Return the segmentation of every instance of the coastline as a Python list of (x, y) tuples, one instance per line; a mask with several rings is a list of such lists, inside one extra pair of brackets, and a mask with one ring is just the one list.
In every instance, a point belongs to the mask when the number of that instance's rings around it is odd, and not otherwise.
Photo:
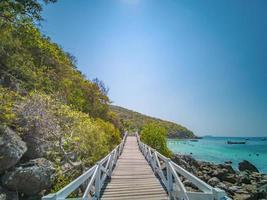
[[(176, 163), (196, 176), (210, 185), (222, 189), (227, 193), (229, 197), (235, 200), (250, 200), (267, 199), (267, 174), (258, 172), (258, 170), (254, 168), (252, 164), (248, 162), (244, 162), (243, 167), (239, 168), (242, 170), (235, 170), (230, 163), (216, 164), (209, 162), (205, 161), (201, 161), (194, 159), (191, 155), (181, 154), (174, 154), (172, 160)], [(182, 180), (185, 186), (190, 190), (197, 191), (197, 190), (192, 183), (186, 180)]]
[[(203, 139), (168, 139), (167, 142), (168, 148), (174, 153), (180, 153), (184, 154), (191, 155), (196, 159), (200, 161), (205, 161), (217, 164), (223, 163), (230, 160), (234, 169), (238, 169), (238, 163), (243, 160), (247, 160), (252, 163), (258, 168), (260, 172), (265, 173), (267, 172), (267, 165), (264, 163), (267, 163), (267, 141), (262, 141), (261, 138), (250, 138), (247, 140), (243, 137), (236, 138), (232, 137), (203, 137)], [(246, 144), (227, 144), (227, 141), (244, 141), (245, 139)]]

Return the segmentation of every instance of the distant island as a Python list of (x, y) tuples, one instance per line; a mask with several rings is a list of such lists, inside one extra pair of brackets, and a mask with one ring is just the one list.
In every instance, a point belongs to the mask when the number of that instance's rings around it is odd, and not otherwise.
[(139, 113), (119, 106), (111, 105), (110, 104), (110, 108), (116, 115), (116, 116), (120, 121), (123, 124), (124, 128), (131, 130), (139, 130), (147, 123), (154, 122), (158, 123), (162, 126), (167, 130), (167, 137), (170, 138), (190, 139), (194, 138), (198, 138), (198, 137), (194, 135), (194, 133), (185, 127), (176, 123), (156, 118)]

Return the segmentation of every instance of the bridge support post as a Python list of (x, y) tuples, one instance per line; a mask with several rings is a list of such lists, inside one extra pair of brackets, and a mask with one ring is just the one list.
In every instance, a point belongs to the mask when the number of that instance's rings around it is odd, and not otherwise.
[(170, 165), (171, 161), (169, 158), (166, 163), (167, 173), (167, 188), (169, 196), (169, 199), (172, 199), (173, 195), (172, 197), (173, 189), (173, 177), (171, 171)]
[(156, 174), (156, 160), (155, 156), (156, 158), (155, 151), (156, 150), (152, 150), (152, 154), (150, 155), (152, 155), (151, 160), (151, 164), (154, 174)]
[(117, 152), (113, 152), (110, 156), (112, 156), (110, 158), (110, 162), (108, 168), (108, 176), (111, 177), (113, 165), (115, 157), (115, 153)]
[(96, 199), (99, 199), (100, 198), (101, 182), (101, 165), (98, 161), (97, 165), (97, 169), (95, 183), (95, 195)]

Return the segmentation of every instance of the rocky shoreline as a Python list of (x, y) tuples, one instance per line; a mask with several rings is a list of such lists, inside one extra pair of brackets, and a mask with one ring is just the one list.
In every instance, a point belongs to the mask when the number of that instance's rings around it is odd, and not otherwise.
[[(231, 199), (238, 200), (262, 200), (267, 199), (267, 174), (259, 173), (258, 169), (248, 161), (243, 161), (239, 163), (239, 170), (234, 170), (231, 165), (231, 160), (223, 164), (215, 164), (208, 162), (203, 161), (199, 161), (195, 159), (189, 155), (175, 154), (172, 160), (176, 163), (181, 166), (207, 183), (213, 187), (217, 187), (224, 190)], [(185, 186), (192, 190), (196, 189), (190, 182), (186, 180), (182, 180)]]

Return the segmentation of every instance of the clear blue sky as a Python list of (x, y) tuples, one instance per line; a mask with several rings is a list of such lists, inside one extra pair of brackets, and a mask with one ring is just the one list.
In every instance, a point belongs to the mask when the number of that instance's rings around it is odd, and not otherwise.
[(153, 116), (177, 122), (189, 128), (199, 135), (207, 135), (258, 136), (267, 135), (267, 0), (259, 0), (205, 0), (199, 1), (189, 0), (59, 0), (58, 3), (47, 6), (43, 13), (45, 20), (42, 24), (42, 31), (78, 59), (78, 68), (90, 79), (97, 77), (105, 82), (110, 89), (109, 96), (115, 104)]

